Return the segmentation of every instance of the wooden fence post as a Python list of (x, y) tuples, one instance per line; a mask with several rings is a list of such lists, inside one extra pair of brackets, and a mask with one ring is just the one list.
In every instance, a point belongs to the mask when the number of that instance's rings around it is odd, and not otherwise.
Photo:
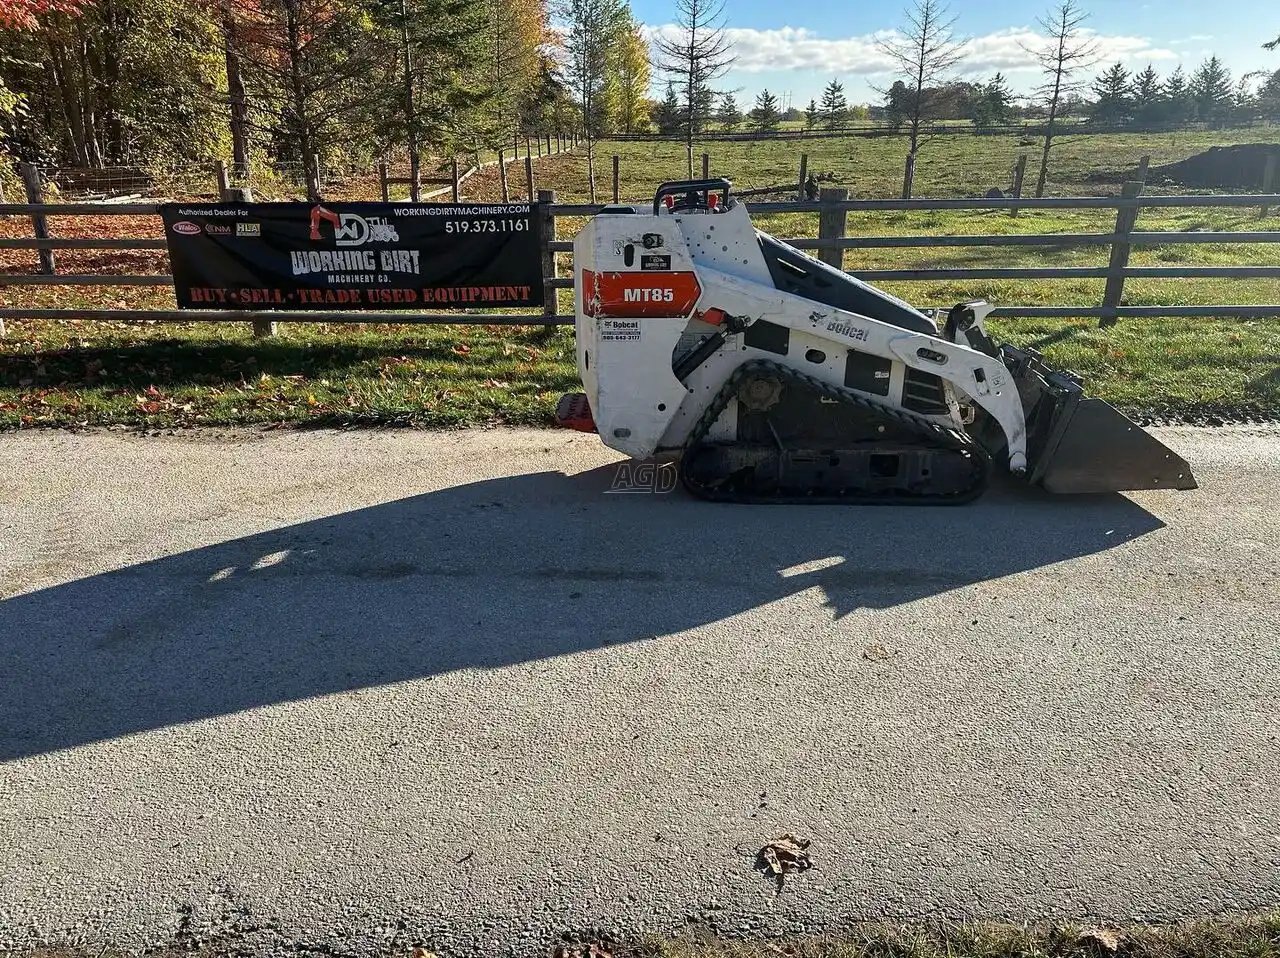
[[(227, 165), (224, 161), (220, 160), (216, 164), (216, 171), (218, 186), (218, 198), (220, 202), (251, 201), (248, 190), (234, 190), (229, 181)], [(252, 329), (254, 338), (264, 338), (275, 337), (278, 333), (277, 322), (267, 319), (254, 317), (252, 321)]]
[[(1275, 191), (1278, 179), (1277, 174), (1277, 168), (1280, 164), (1280, 154), (1273, 152), (1266, 157), (1262, 180), (1262, 192), (1269, 195)], [(1264, 218), (1268, 215), (1269, 207), (1264, 204), (1260, 209), (1260, 216)]]
[(547, 133), (545, 138), (546, 140), (546, 155), (550, 156), (552, 152), (551, 139), (551, 134)]
[[(542, 274), (544, 282), (544, 298), (543, 313), (544, 317), (555, 317), (558, 312), (557, 291), (552, 283), (556, 277), (556, 261), (551, 246), (556, 237), (555, 217), (552, 208), (556, 201), (556, 191), (538, 190), (537, 201), (540, 205)], [(555, 325), (550, 323), (544, 327), (544, 331), (549, 334), (555, 331)]]
[(800, 161), (798, 184), (796, 198), (797, 202), (802, 202), (806, 199), (805, 186), (807, 178), (808, 160), (808, 153), (802, 153)]
[(383, 160), (379, 165), (379, 173), (382, 201), (385, 203), (390, 201), (388, 177), (388, 164)]
[[(25, 188), (28, 204), (38, 205), (43, 203), (43, 196), (41, 174), (34, 164), (22, 161), (19, 165), (19, 171)], [(38, 251), (39, 268), (38, 273), (52, 275), (55, 271), (55, 262), (54, 251), (50, 248), (43, 248)], [(41, 214), (32, 214), (31, 219), (35, 239), (50, 239), (46, 216)]]
[(498, 162), (502, 195), (502, 201), (507, 204), (510, 200), (509, 186), (505, 162), (504, 149), (498, 149)]
[(452, 161), (452, 202), (456, 204), (460, 202), (460, 185), (459, 164), (456, 155)]
[(1131, 246), (1127, 236), (1133, 231), (1139, 212), (1139, 200), (1144, 184), (1137, 181), (1130, 181), (1123, 184), (1121, 197), (1130, 201), (1118, 208), (1115, 229), (1116, 237), (1112, 245), (1099, 327), (1109, 327), (1117, 321), (1117, 309), (1121, 304), (1125, 279), (1124, 273), (1128, 266)]
[(620, 201), (620, 159), (618, 154), (612, 155), (612, 201), (617, 205)]
[(527, 134), (524, 138), (525, 142), (525, 156), (528, 157), (532, 156), (532, 151), (530, 138)]
[(532, 203), (535, 197), (535, 187), (532, 156), (526, 151), (524, 163), (525, 164), (526, 192), (528, 200)]
[(1136, 181), (1145, 184), (1147, 179), (1149, 165), (1151, 159), (1150, 155), (1144, 155), (1140, 157), (1134, 179)]
[[(1013, 173), (1013, 182), (1012, 193), (1015, 198), (1021, 199), (1027, 162), (1027, 154), (1019, 154)], [(1011, 215), (1015, 217), (1019, 214), (1019, 208), (1015, 206), (1011, 208)]]
[[(833, 240), (844, 238), (848, 212), (834, 204), (848, 199), (849, 190), (845, 188), (823, 188), (820, 192), (819, 201), (824, 204), (831, 204), (820, 210), (818, 239)], [(843, 249), (835, 248), (827, 248), (818, 250), (818, 257), (821, 261), (838, 269), (843, 269)]]
[(709, 153), (705, 152), (702, 155), (702, 178), (705, 180), (710, 178), (710, 160)]

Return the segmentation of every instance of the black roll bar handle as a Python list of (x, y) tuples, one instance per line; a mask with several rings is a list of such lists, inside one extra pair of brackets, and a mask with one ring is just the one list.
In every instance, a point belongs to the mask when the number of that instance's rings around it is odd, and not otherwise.
[(726, 178), (712, 178), (714, 179), (663, 182), (657, 189), (653, 203), (653, 211), (656, 216), (659, 212), (664, 197), (671, 195), (705, 193), (718, 190), (722, 195), (722, 206), (727, 208), (730, 191), (732, 187), (731, 181)]

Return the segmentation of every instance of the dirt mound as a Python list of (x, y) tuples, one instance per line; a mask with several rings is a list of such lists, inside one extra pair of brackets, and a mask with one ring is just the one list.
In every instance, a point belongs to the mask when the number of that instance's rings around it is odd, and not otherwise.
[(1210, 188), (1237, 188), (1247, 190), (1261, 190), (1267, 156), (1275, 156), (1280, 164), (1280, 144), (1255, 143), (1212, 148), (1177, 162), (1149, 168), (1148, 182), (1171, 182), (1187, 187)]

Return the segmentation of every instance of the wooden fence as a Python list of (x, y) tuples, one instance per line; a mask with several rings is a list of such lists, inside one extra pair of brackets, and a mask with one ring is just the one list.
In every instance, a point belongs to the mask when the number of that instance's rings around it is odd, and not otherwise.
[[(763, 202), (749, 204), (754, 215), (801, 213), (818, 214), (817, 236), (786, 239), (797, 248), (815, 251), (820, 260), (840, 268), (845, 250), (901, 248), (1013, 247), (1096, 247), (1110, 250), (1106, 267), (961, 267), (855, 270), (856, 276), (869, 281), (1036, 280), (1105, 279), (1103, 298), (1098, 306), (997, 306), (993, 315), (1006, 317), (1098, 318), (1105, 327), (1120, 318), (1153, 316), (1259, 318), (1280, 316), (1280, 294), (1269, 304), (1157, 305), (1123, 305), (1125, 281), (1130, 279), (1245, 278), (1280, 279), (1280, 266), (1129, 266), (1130, 251), (1135, 247), (1174, 244), (1280, 244), (1280, 231), (1140, 231), (1134, 228), (1140, 209), (1260, 207), (1262, 215), (1280, 203), (1278, 194), (1167, 196), (1143, 196), (1140, 183), (1131, 183), (1116, 197), (895, 199), (849, 199), (847, 189), (824, 189), (814, 201)], [(557, 274), (556, 254), (571, 252), (572, 242), (557, 237), (557, 222), (566, 217), (588, 217), (600, 211), (601, 204), (559, 204), (553, 191), (536, 191), (544, 223), (542, 261), (546, 305), (540, 314), (486, 313), (192, 310), (158, 309), (67, 309), (15, 306), (0, 308), (0, 319), (87, 320), (215, 321), (252, 322), (259, 332), (272, 332), (275, 321), (310, 322), (442, 324), (571, 324), (574, 317), (557, 312), (557, 290), (571, 288), (574, 280)], [(30, 217), (33, 237), (0, 240), (0, 249), (38, 250), (40, 271), (28, 274), (0, 274), (0, 286), (169, 286), (170, 274), (72, 274), (55, 272), (56, 249), (165, 250), (165, 239), (109, 238), (59, 238), (49, 235), (47, 216), (132, 216), (157, 214), (155, 204), (29, 203), (0, 205), (0, 215)], [(1116, 211), (1113, 229), (1096, 233), (935, 236), (846, 236), (847, 213), (854, 211), (953, 210), (1019, 211), (1032, 209)]]

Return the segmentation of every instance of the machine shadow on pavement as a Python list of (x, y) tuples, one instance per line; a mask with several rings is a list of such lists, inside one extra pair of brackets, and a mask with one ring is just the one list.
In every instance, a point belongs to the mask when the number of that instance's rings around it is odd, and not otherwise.
[(859, 609), (880, 609), (1107, 550), (1162, 527), (1159, 520), (1123, 496), (1058, 497), (998, 483), (979, 502), (961, 507), (722, 506), (696, 501), (684, 494), (609, 495), (614, 466), (571, 476), (548, 472), (476, 482), (300, 523), (61, 584), (0, 602), (0, 760), (9, 760), (286, 701), (422, 678), (462, 669), (485, 669), (671, 635), (800, 594), (839, 618)]

